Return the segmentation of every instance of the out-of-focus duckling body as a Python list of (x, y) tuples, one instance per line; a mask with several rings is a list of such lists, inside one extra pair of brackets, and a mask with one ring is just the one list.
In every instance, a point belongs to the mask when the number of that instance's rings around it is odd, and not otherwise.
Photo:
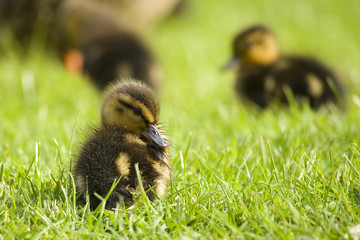
[(80, 46), (81, 51), (84, 57), (84, 63), (83, 70), (92, 80), (95, 85), (100, 89), (104, 89), (116, 79), (120, 79), (131, 78), (140, 79), (150, 87), (155, 90), (158, 89), (160, 80), (162, 77), (161, 69), (157, 64), (151, 52), (141, 40), (134, 35), (124, 32), (118, 32), (113, 35), (100, 38)]
[(277, 42), (274, 36), (270, 30), (263, 26), (254, 26), (249, 28), (237, 35), (234, 41), (233, 46), (235, 61), (240, 65), (236, 83), (236, 89), (240, 96), (255, 103), (262, 108), (267, 107), (273, 100), (277, 99), (282, 103), (287, 105), (288, 101), (286, 91), (289, 90), (298, 102), (308, 101), (310, 105), (313, 109), (317, 109), (322, 105), (326, 105), (329, 103), (340, 105), (338, 97), (343, 97), (343, 89), (334, 73), (329, 68), (312, 58), (296, 56), (281, 56), (279, 53)]
[(78, 49), (83, 57), (83, 66), (81, 70), (89, 76), (95, 86), (102, 90), (117, 79), (132, 78), (138, 79), (152, 88), (156, 90), (162, 77), (160, 68), (157, 64), (151, 51), (148, 47), (128, 24), (131, 20), (120, 22), (99, 3), (95, 1), (81, 0), (63, 0), (61, 7), (59, 7), (55, 20), (57, 28), (56, 34), (60, 39), (58, 46), (63, 56), (74, 49)]
[(169, 161), (167, 152), (168, 144), (158, 129), (157, 124), (159, 116), (159, 108), (157, 102), (149, 88), (138, 82), (131, 81), (118, 84), (112, 87), (102, 107), (102, 126), (93, 132), (80, 150), (74, 170), (75, 182), (77, 190), (82, 195), (83, 199), (89, 194), (91, 209), (95, 209), (101, 201), (95, 196), (95, 192), (105, 198), (114, 182), (120, 180), (106, 203), (106, 209), (113, 209), (121, 200), (127, 207), (133, 203), (133, 196), (139, 189), (135, 165), (137, 164), (141, 175), (142, 183), (149, 199), (153, 201), (159, 196), (164, 196), (170, 173)]
[[(109, 84), (120, 78), (132, 78), (139, 79), (155, 90), (157, 89), (162, 78), (162, 73), (150, 49), (144, 42), (130, 23), (131, 19), (120, 21), (106, 7), (109, 3), (101, 3), (97, 1), (87, 0), (0, 0), (0, 25), (8, 25), (21, 44), (26, 50), (36, 30), (43, 39), (49, 49), (54, 49), (70, 71), (82, 72), (89, 76), (94, 85), (101, 90), (105, 89)], [(126, 6), (121, 10), (126, 13)]]

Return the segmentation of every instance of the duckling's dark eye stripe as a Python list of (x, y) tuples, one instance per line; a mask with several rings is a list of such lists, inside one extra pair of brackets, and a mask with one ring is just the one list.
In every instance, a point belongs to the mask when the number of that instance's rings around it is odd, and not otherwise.
[(129, 104), (121, 100), (119, 100), (120, 103), (126, 107), (130, 109), (133, 109), (133, 107)]
[(143, 115), (140, 109), (138, 108), (136, 108), (125, 102), (121, 100), (119, 100), (119, 104), (120, 103), (129, 109), (133, 111), (135, 115), (138, 115), (142, 117), (145, 123), (149, 123), (148, 122)]

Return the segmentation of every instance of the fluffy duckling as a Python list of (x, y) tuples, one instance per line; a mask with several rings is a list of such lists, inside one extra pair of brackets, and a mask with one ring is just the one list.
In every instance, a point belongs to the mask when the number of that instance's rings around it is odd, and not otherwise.
[(309, 102), (310, 106), (314, 109), (318, 109), (321, 105), (326, 105), (331, 102), (336, 105), (340, 105), (339, 100), (344, 95), (342, 86), (335, 75), (332, 70), (313, 58), (296, 56), (280, 56), (278, 45), (274, 35), (267, 27), (259, 25), (253, 26), (243, 31), (236, 36), (233, 43), (233, 48), (234, 58), (223, 68), (226, 69), (235, 66), (239, 66), (239, 70), (236, 83), (236, 90), (240, 96), (256, 104), (262, 108), (266, 107), (275, 99), (286, 105), (288, 104), (287, 91), (290, 90), (298, 103), (302, 103), (304, 100)]
[(95, 209), (101, 201), (95, 196), (95, 192), (105, 198), (114, 182), (119, 181), (106, 203), (105, 209), (114, 209), (119, 202), (128, 206), (133, 203), (133, 195), (139, 191), (139, 185), (136, 173), (135, 166), (138, 165), (141, 176), (143, 186), (150, 200), (154, 200), (159, 196), (164, 196), (170, 173), (169, 160), (167, 152), (169, 145), (157, 126), (159, 118), (159, 105), (152, 92), (148, 87), (141, 83), (133, 81), (125, 81), (114, 85), (108, 93), (103, 105), (101, 114), (102, 125), (91, 134), (81, 148), (74, 169), (74, 175), (77, 192), (81, 193), (82, 199), (89, 195), (91, 209)]

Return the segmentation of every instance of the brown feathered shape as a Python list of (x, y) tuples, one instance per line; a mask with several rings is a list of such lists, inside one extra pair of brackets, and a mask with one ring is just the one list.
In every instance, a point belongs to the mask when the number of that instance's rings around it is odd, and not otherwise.
[(90, 133), (87, 139), (80, 149), (74, 169), (74, 175), (77, 192), (81, 195), (81, 199), (85, 200), (87, 195), (89, 196), (91, 209), (95, 209), (101, 201), (95, 194), (96, 193), (105, 199), (115, 181), (119, 181), (106, 203), (106, 209), (113, 209), (118, 204), (128, 206), (132, 204), (134, 194), (139, 194), (139, 184), (134, 166), (138, 165), (142, 183), (149, 199), (153, 201), (159, 196), (164, 196), (170, 175), (170, 165), (167, 151), (169, 145), (157, 127), (159, 112), (159, 107), (154, 95), (148, 87), (143, 84), (132, 81), (125, 81), (111, 87), (104, 102), (102, 109), (102, 125)]
[(334, 104), (340, 106), (344, 96), (344, 90), (338, 79), (331, 69), (327, 67), (312, 57), (292, 56), (282, 56), (279, 51), (277, 42), (274, 35), (267, 27), (260, 25), (255, 25), (239, 33), (235, 38), (233, 44), (233, 49), (234, 57), (232, 65), (238, 65), (238, 73), (236, 81), (236, 91), (244, 99), (254, 103), (260, 107), (264, 108), (274, 101), (279, 101), (287, 106), (288, 102), (288, 93), (292, 94), (298, 103), (308, 102), (313, 109), (317, 109), (323, 105)]

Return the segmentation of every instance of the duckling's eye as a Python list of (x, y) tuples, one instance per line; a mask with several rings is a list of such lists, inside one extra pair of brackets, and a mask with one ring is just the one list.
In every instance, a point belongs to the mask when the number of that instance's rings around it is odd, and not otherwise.
[(140, 114), (141, 116), (141, 110), (138, 108), (134, 108), (132, 109), (134, 114), (139, 116)]
[(255, 46), (256, 43), (253, 41), (249, 41), (247, 42), (246, 43), (246, 47), (249, 49)]

